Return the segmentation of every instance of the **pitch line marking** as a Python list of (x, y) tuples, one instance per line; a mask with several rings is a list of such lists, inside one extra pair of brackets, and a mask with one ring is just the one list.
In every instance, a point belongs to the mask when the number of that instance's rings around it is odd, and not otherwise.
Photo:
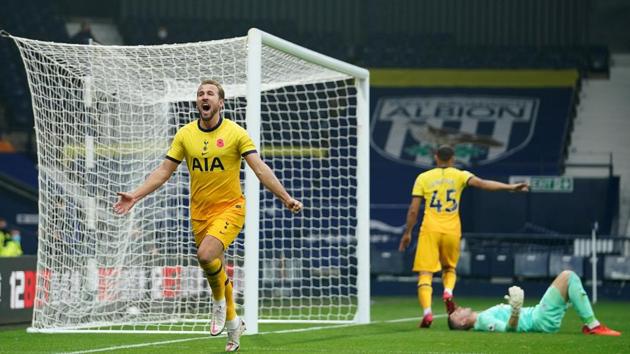
[[(181, 339), (160, 341), (116, 346), (70, 352), (66, 352), (63, 354), (76, 354), (102, 352), (144, 347), (159, 345), (178, 343), (200, 340), (207, 340), (209, 339), (225, 337), (224, 335), (217, 337), (205, 336), (201, 337), (185, 338)], [(260, 332), (257, 335), (292, 333), (331, 329), (365, 325), (387, 323), (395, 323), (417, 321), (420, 317), (413, 317), (409, 318), (403, 318), (391, 320), (384, 320), (361, 324), (354, 323), (324, 326), (311, 327), (296, 329), (278, 330), (274, 331)], [(434, 318), (438, 318), (445, 317), (445, 314), (439, 314), (434, 316)]]

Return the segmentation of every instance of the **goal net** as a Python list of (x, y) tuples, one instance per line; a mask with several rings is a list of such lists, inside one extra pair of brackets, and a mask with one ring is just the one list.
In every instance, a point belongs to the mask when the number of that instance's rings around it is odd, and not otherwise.
[(293, 215), (245, 168), (242, 173), (248, 213), (244, 231), (226, 252), (226, 269), (233, 280), (238, 313), (248, 322), (248, 333), (256, 333), (261, 321), (369, 322), (368, 147), (368, 71), (316, 53), (254, 29), (245, 37), (197, 43), (154, 46), (89, 46), (45, 42), (14, 37), (26, 67), (34, 111), (39, 167), (39, 239), (37, 285), (32, 331), (49, 332), (81, 331), (208, 332), (212, 297), (196, 258), (196, 251), (189, 221), (189, 179), (185, 164), (161, 188), (138, 203), (128, 215), (118, 216), (111, 211), (117, 192), (134, 190), (164, 158), (176, 129), (197, 118), (195, 103), (196, 90), (201, 80), (211, 78), (223, 83), (226, 93), (224, 116), (247, 128), (263, 158), (291, 194), (306, 205), (301, 215)]

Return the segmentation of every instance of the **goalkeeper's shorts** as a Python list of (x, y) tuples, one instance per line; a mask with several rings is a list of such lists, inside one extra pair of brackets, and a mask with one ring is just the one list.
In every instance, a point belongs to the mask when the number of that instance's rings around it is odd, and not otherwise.
[(446, 267), (455, 269), (460, 255), (460, 243), (461, 235), (448, 234), (437, 232), (426, 231), (421, 231), (415, 257), (413, 271), (418, 272), (422, 271), (429, 272), (435, 272), (440, 271), (442, 267)]
[(533, 326), (533, 331), (537, 332), (554, 333), (559, 331), (560, 327), (568, 306), (564, 299), (557, 288), (553, 286), (550, 286), (541, 299), (538, 305), (536, 305), (532, 314)]
[(221, 241), (225, 249), (236, 239), (244, 225), (245, 219), (245, 203), (244, 199), (240, 199), (239, 201), (223, 209), (204, 220), (192, 219), (192, 227), (196, 245), (198, 247), (206, 236), (211, 236)]

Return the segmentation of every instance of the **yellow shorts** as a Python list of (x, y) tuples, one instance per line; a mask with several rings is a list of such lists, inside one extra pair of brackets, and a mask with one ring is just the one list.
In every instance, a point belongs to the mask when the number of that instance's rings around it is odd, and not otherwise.
[(455, 269), (460, 255), (460, 243), (461, 235), (457, 235), (434, 232), (425, 232), (421, 231), (415, 257), (413, 271), (418, 272), (422, 271), (429, 272), (435, 272), (439, 271), (443, 268), (451, 268)]
[(192, 227), (196, 245), (198, 247), (206, 236), (211, 236), (223, 242), (224, 250), (236, 239), (244, 225), (245, 219), (245, 200), (239, 200), (238, 202), (228, 206), (224, 209), (212, 215), (207, 219), (200, 220), (198, 219), (192, 219)]

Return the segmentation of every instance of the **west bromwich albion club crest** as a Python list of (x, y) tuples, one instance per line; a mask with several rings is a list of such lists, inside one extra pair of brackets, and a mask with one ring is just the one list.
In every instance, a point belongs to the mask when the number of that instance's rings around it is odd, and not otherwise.
[(489, 96), (459, 95), (457, 96), (432, 96), (386, 97), (380, 98), (372, 117), (371, 136), (371, 144), (376, 151), (386, 158), (407, 164), (423, 167), (433, 167), (433, 149), (442, 144), (449, 144), (455, 146), (457, 162), (465, 166), (487, 164), (507, 157), (527, 145), (533, 134), (538, 108), (538, 98)]

